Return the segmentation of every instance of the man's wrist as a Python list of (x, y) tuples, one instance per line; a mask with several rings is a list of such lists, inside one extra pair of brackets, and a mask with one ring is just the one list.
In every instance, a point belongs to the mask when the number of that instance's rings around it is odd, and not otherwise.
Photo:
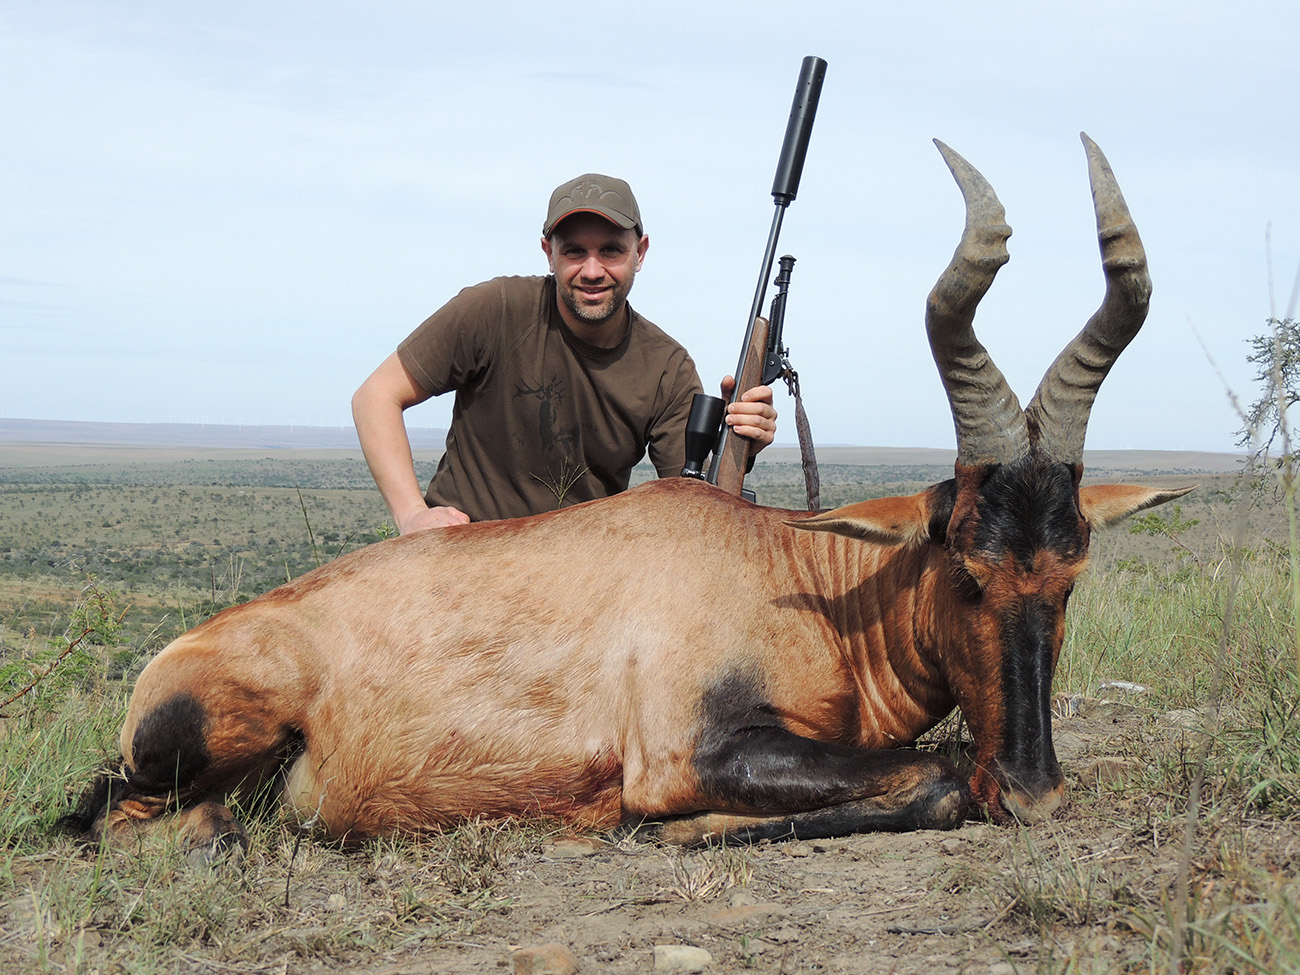
[(400, 514), (394, 512), (394, 520), (399, 531), (405, 533), (428, 509), (428, 504), (422, 501), (419, 505), (413, 505), (403, 508)]

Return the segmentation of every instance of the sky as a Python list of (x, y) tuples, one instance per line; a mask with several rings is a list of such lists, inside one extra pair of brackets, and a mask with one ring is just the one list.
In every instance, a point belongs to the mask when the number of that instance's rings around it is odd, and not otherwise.
[[(1080, 130), (1107, 153), (1146, 247), (1155, 289), (1148, 321), (1101, 388), (1087, 433), (1089, 448), (1232, 451), (1241, 422), (1234, 408), (1258, 396), (1246, 341), (1288, 310), (1300, 260), (1299, 4), (1278, 2), (1074, 3), (676, 2), (568, 7), (537, 3), (296, 0), (212, 3), (0, 0), (0, 418), (350, 426), (350, 394), (407, 333), (461, 288), (497, 275), (545, 273), (538, 235), (551, 189), (584, 171), (625, 177), (636, 191), (652, 245), (631, 303), (690, 349), (707, 387), (734, 369), (774, 210), (770, 188), (802, 57), (817, 54), (829, 63), (799, 193), (785, 214), (778, 252), (796, 256), (785, 333), (817, 443), (952, 448), (952, 420), (924, 337), (924, 300), (955, 248), (965, 218), (960, 195), (931, 140), (945, 141), (988, 177), (1008, 213), (1011, 257), (975, 316), (976, 331), (1024, 404), (1051, 361), (1099, 305), (1104, 289)], [(411, 427), (445, 427), (452, 404), (443, 396), (407, 413)], [(793, 442), (793, 403), (780, 389), (778, 442)]]

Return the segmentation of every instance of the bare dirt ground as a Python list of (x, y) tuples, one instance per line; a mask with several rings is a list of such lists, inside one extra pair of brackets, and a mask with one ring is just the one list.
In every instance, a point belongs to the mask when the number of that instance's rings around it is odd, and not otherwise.
[[(340, 951), (338, 944), (312, 946), (322, 915), (353, 912), (359, 922), (410, 887), (411, 857), (400, 854), (303, 860), (281, 919), (282, 953), (273, 966), (239, 970), (302, 972), (358, 971), (378, 975), (457, 975), (500, 970), (539, 973), (739, 972), (968, 973), (1152, 971), (1152, 935), (1165, 924), (1162, 902), (1172, 899), (1184, 842), (1176, 796), (1145, 794), (1139, 785), (1154, 755), (1174, 762), (1191, 749), (1184, 714), (1152, 715), (1125, 704), (1078, 697), (1058, 700), (1057, 748), (1071, 791), (1071, 805), (1052, 822), (1023, 829), (970, 822), (956, 831), (881, 834), (690, 851), (630, 840), (614, 842), (591, 836), (554, 836), (506, 858), (459, 930), (380, 952)], [(1208, 888), (1220, 882), (1225, 843), (1252, 864), (1293, 874), (1300, 861), (1300, 830), (1273, 822), (1202, 823), (1197, 845), (1218, 844), (1217, 853), (1191, 857), (1191, 882)]]

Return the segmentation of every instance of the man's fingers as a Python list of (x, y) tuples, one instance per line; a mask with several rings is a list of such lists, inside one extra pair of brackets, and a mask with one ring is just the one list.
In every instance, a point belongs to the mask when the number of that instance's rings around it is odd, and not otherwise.
[(743, 402), (728, 405), (726, 417), (726, 422), (733, 427), (743, 424), (754, 424), (774, 428), (777, 415), (775, 408), (768, 402)]
[(762, 385), (752, 387), (744, 392), (739, 398), (740, 402), (755, 403), (764, 403), (770, 405), (773, 403), (773, 393), (770, 386)]
[(469, 523), (471, 519), (467, 514), (452, 506), (430, 508), (430, 512), (435, 515), (437, 523), (443, 527)]
[(471, 520), (468, 515), (456, 508), (439, 506), (425, 509), (405, 519), (399, 526), (402, 535), (435, 528), (448, 527), (461, 524), (468, 524)]

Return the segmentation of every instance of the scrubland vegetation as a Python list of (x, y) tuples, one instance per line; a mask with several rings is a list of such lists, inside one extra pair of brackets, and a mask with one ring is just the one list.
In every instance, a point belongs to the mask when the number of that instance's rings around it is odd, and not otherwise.
[[(54, 826), (95, 768), (112, 759), (132, 677), (155, 650), (208, 615), (384, 535), (386, 512), (359, 462), (296, 462), (287, 472), (268, 462), (0, 471), (0, 967), (8, 972), (292, 972), (321, 970), (430, 971), (430, 959), (476, 944), (480, 934), (527, 905), (520, 878), (541, 871), (547, 827), (472, 823), (440, 836), (387, 841), (350, 854), (319, 845), (267, 811), (250, 810), (254, 847), (240, 869), (195, 866), (164, 845), (131, 855), (74, 847)], [(1123, 732), (1106, 744), (1106, 773), (1086, 778), (1083, 761), (1065, 765), (1073, 799), (1067, 823), (992, 832), (978, 853), (937, 862), (926, 894), (954, 915), (983, 905), (986, 919), (961, 937), (1020, 972), (1300, 972), (1300, 729), (1290, 497), (1269, 477), (1183, 476), (1164, 483), (1203, 482), (1201, 491), (1093, 540), (1093, 565), (1074, 595), (1056, 687), (1064, 710), (1109, 697), (1121, 702)], [(623, 848), (577, 897), (599, 890), (620, 904), (701, 903), (741, 888), (789, 898), (828, 896), (811, 880), (783, 887), (773, 848), (693, 854)], [(884, 953), (879, 967), (835, 968), (810, 921), (796, 955), (761, 952), (764, 930), (734, 936), (720, 971), (892, 970)], [(942, 471), (823, 470), (825, 504), (915, 489)], [(765, 502), (799, 506), (802, 488), (798, 469), (760, 469), (753, 480)], [(583, 970), (632, 971), (618, 953)], [(952, 720), (934, 736), (945, 747), (961, 727)], [(815, 856), (865, 856), (863, 847), (845, 846)], [(549, 907), (584, 916), (584, 904)]]

